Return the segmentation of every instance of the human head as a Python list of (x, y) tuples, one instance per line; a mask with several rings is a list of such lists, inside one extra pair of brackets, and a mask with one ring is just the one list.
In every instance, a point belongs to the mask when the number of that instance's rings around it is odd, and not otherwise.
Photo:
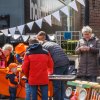
[(17, 66), (19, 66), (15, 63), (10, 63), (8, 67), (9, 67), (9, 71), (16, 73), (17, 70)]
[(82, 29), (82, 33), (83, 37), (87, 39), (91, 37), (92, 33), (92, 28), (88, 26), (84, 26)]
[(19, 43), (15, 48), (15, 53), (20, 55), (22, 53), (26, 51), (27, 46), (23, 43)]
[(36, 40), (43, 41), (46, 39), (46, 33), (44, 31), (40, 31), (37, 35), (36, 37), (38, 39)]
[(31, 45), (35, 43), (39, 43), (37, 39), (35, 38), (37, 37), (31, 37), (29, 40), (29, 45)]
[(9, 44), (5, 44), (2, 48), (3, 52), (4, 52), (5, 56), (9, 56), (10, 54), (13, 50), (13, 45)]

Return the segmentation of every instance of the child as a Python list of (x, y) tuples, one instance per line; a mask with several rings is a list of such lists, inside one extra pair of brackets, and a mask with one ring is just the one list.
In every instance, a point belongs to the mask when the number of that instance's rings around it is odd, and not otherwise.
[[(29, 41), (29, 47), (27, 49), (26, 54), (24, 58), (24, 60), (22, 64), (22, 70), (25, 75), (28, 79), (29, 88), (26, 87), (27, 90), (28, 88), (31, 92), (32, 96), (32, 100), (37, 100), (37, 96), (38, 86), (40, 87), (42, 100), (48, 100), (48, 81), (49, 83), (48, 74), (48, 70), (50, 75), (51, 74), (53, 73), (53, 61), (48, 51), (42, 48), (42, 45), (35, 39), (37, 38), (30, 38)], [(25, 100), (30, 100), (29, 97)]]
[(8, 79), (9, 86), (10, 100), (15, 100), (16, 99), (16, 95), (17, 89), (18, 79), (16, 75), (17, 70), (17, 66), (19, 66), (15, 63), (11, 63), (8, 67), (9, 67), (9, 71), (6, 76), (6, 79)]

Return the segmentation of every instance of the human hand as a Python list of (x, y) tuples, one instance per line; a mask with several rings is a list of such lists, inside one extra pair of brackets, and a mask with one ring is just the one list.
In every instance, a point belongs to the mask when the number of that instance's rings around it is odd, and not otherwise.
[(85, 46), (81, 46), (79, 49), (82, 51), (86, 51), (86, 50)]
[(85, 51), (89, 51), (90, 49), (90, 47), (86, 46), (84, 46)]
[(82, 51), (89, 51), (90, 47), (86, 46), (81, 46), (79, 49)]
[(21, 82), (18, 82), (18, 86), (20, 83)]
[(86, 51), (89, 51), (90, 49), (90, 47), (86, 47)]

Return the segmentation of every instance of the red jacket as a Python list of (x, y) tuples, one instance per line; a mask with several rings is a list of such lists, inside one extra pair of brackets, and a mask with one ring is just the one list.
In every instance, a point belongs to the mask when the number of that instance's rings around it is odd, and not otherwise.
[(40, 44), (39, 44), (36, 46), (37, 45), (33, 46), (35, 45), (29, 46), (29, 47), (26, 54), (22, 65), (22, 69), (24, 73), (28, 79), (28, 83), (31, 85), (43, 85), (48, 84), (48, 82), (49, 78), (48, 80), (48, 74), (52, 74), (53, 72), (53, 61), (48, 51), (44, 50)]

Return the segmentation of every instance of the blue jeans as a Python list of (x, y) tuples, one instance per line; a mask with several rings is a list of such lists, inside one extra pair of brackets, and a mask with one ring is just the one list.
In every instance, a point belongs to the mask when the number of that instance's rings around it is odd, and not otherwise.
[(16, 98), (17, 87), (9, 87), (10, 99), (8, 100), (15, 100)]
[[(65, 92), (66, 86), (64, 81), (56, 80), (53, 81), (54, 92), (54, 96), (53, 94), (54, 99), (52, 100), (64, 100), (65, 96)], [(68, 73), (68, 65), (64, 66), (54, 68), (54, 74), (59, 75), (67, 75)]]
[(31, 100), (31, 92), (30, 85), (27, 83), (25, 83), (26, 96), (26, 99), (24, 100)]
[[(41, 95), (42, 99), (40, 100), (48, 100), (48, 85), (40, 85), (40, 89), (41, 93), (42, 97)], [(37, 100), (38, 88), (37, 84), (36, 86), (30, 86), (32, 94), (32, 100)]]

